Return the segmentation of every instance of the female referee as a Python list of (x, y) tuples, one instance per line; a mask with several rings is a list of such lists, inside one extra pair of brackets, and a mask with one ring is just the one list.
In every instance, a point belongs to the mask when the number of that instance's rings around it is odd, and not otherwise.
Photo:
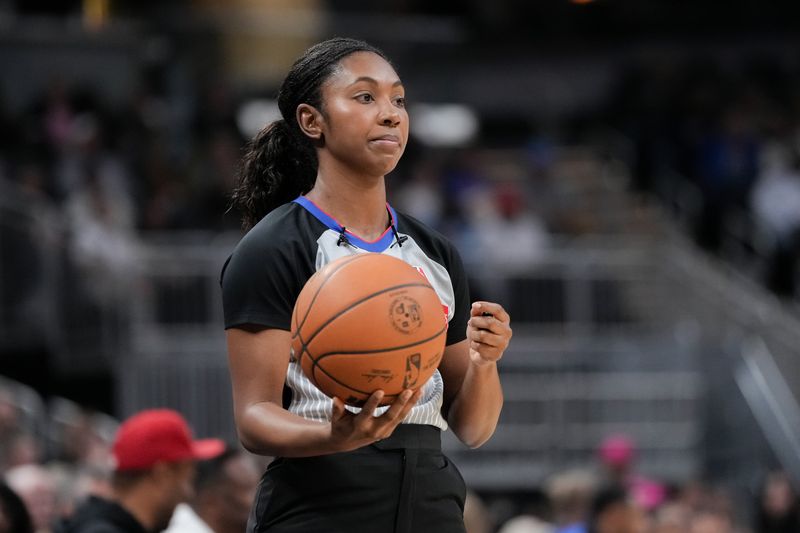
[[(458, 253), (444, 237), (388, 205), (384, 178), (397, 164), (407, 143), (409, 127), (402, 82), (383, 53), (365, 42), (338, 37), (310, 47), (294, 64), (279, 90), (278, 103), (283, 118), (266, 126), (249, 144), (232, 203), (242, 210), (246, 233), (222, 270), (222, 291), (236, 424), (242, 444), (251, 452), (274, 457), (261, 481), (248, 524), (248, 532), (349, 533), (463, 532), (464, 481), (456, 468), (441, 452), (440, 433), (449, 427), (467, 446), (478, 447), (493, 434), (504, 401), (496, 366), (511, 338), (510, 317), (498, 303), (468, 301), (467, 279)], [(417, 391), (405, 390), (391, 406), (377, 407), (384, 393), (377, 390), (360, 410), (344, 406), (340, 398), (331, 399), (313, 386), (290, 355), (290, 320), (294, 303), (306, 280), (324, 264), (344, 255), (375, 251), (396, 256), (421, 269), (438, 294), (449, 320), (445, 352), (437, 372)]]

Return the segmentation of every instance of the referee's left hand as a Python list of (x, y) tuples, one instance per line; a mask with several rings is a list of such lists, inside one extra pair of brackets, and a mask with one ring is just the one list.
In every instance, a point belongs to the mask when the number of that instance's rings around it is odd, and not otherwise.
[(470, 359), (472, 363), (480, 366), (494, 363), (500, 359), (507, 347), (512, 336), (512, 331), (510, 325), (510, 317), (500, 304), (491, 302), (480, 301), (472, 303), (471, 314), (467, 327), (467, 338), (469, 342), (469, 349)]

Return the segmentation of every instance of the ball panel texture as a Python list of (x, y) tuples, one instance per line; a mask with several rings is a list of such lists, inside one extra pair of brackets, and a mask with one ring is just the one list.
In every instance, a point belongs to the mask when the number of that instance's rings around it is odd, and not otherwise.
[(304, 372), (315, 385), (330, 396), (337, 396), (350, 405), (361, 405), (377, 388), (386, 392), (382, 404), (391, 403), (403, 389), (421, 387), (435, 371), (443, 354), (447, 325), (441, 303), (434, 289), (416, 269), (399, 259), (381, 254), (365, 253), (340, 259), (327, 264), (308, 280), (297, 300), (292, 318), (292, 349)]

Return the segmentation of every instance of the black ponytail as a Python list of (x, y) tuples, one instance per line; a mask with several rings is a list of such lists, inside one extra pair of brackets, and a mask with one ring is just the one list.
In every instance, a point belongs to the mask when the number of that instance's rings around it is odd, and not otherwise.
[(268, 125), (247, 143), (241, 165), (238, 182), (232, 194), (232, 204), (242, 212), (242, 225), (245, 230), (250, 229), (265, 215), (277, 207), (307, 192), (313, 187), (316, 176), (317, 166), (316, 154), (310, 143), (294, 138), (285, 120), (281, 119)]
[(232, 194), (232, 206), (241, 211), (243, 229), (248, 230), (273, 209), (311, 190), (316, 179), (318, 164), (316, 151), (310, 139), (300, 130), (295, 114), (298, 106), (304, 102), (324, 112), (322, 101), (322, 85), (335, 70), (340, 60), (355, 52), (366, 51), (374, 53), (388, 60), (383, 52), (362, 41), (346, 38), (334, 38), (310, 47), (292, 66), (278, 93), (278, 106), (283, 118), (268, 125), (257, 134), (246, 146), (239, 173), (238, 182)]

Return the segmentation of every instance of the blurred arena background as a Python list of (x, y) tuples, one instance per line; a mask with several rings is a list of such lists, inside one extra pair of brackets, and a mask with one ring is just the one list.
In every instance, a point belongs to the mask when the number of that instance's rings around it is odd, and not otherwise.
[(2, 469), (20, 461), (87, 460), (87, 431), (104, 443), (118, 420), (144, 407), (165, 405), (183, 411), (200, 436), (234, 437), (218, 281), (221, 265), (242, 232), (226, 205), (244, 141), (276, 116), (275, 91), (293, 59), (308, 45), (332, 35), (362, 37), (389, 53), (407, 87), (413, 140), (389, 182), (391, 203), (439, 229), (456, 242), (469, 268), (475, 298), (495, 298), (513, 314), (514, 340), (501, 365), (506, 401), (497, 434), (481, 450), (468, 451), (449, 438), (445, 445), (486, 507), (490, 532), (524, 509), (545, 509), (553, 479), (567, 471), (598, 468), (603, 439), (618, 435), (634, 446), (636, 471), (666, 487), (665, 501), (700, 485), (737, 524), (753, 523), (764, 476), (777, 469), (800, 484), (800, 4), (796, 2), (735, 2), (647, 0), (440, 1), (262, 0), (136, 2), (127, 0), (0, 0), (0, 424)]

